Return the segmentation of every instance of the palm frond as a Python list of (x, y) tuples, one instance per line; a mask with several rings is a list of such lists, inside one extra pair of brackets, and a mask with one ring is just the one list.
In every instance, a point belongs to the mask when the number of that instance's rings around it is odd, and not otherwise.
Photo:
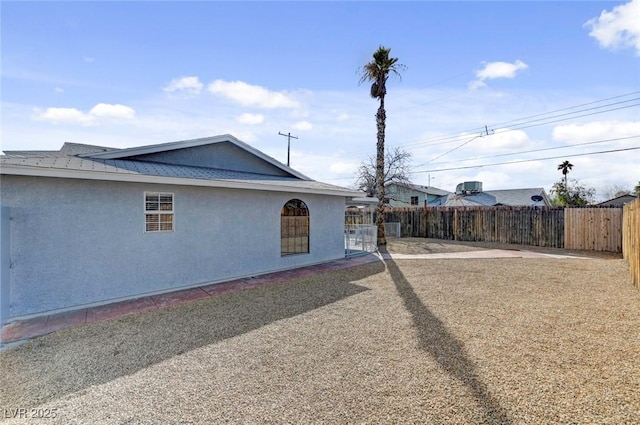
[(360, 84), (370, 81), (376, 81), (379, 86), (385, 83), (390, 73), (401, 78), (400, 71), (406, 70), (406, 66), (398, 63), (398, 58), (391, 58), (389, 57), (391, 49), (381, 46), (373, 53), (373, 60), (363, 66), (360, 70)]

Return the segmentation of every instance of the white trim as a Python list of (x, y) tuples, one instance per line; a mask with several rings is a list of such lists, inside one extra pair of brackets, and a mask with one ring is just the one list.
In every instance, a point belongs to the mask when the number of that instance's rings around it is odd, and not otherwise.
[[(147, 191), (143, 191), (143, 197), (144, 201), (143, 208), (145, 220), (144, 221), (144, 233), (171, 233), (175, 231), (175, 194), (171, 192)], [(147, 195), (158, 195), (158, 210), (147, 210)], [(158, 230), (147, 230), (147, 216), (151, 215), (158, 216)], [(162, 230), (160, 216), (163, 215), (171, 215), (171, 230)], [(161, 210), (161, 196), (171, 196), (171, 210)]]
[(266, 183), (255, 183), (232, 180), (210, 180), (146, 175), (133, 173), (127, 173), (88, 171), (34, 167), (22, 165), (3, 164), (0, 168), (0, 174), (29, 176), (112, 181), (176, 185), (213, 187), (239, 189), (314, 194), (341, 196), (346, 198), (361, 197), (363, 193), (355, 191), (323, 188), (298, 187), (291, 185), (281, 185)]

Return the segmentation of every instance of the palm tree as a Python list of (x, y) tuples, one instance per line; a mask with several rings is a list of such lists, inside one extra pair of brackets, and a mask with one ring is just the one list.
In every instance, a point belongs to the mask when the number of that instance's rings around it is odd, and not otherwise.
[(377, 210), (376, 224), (378, 229), (378, 245), (382, 245), (386, 244), (386, 239), (384, 231), (384, 202), (385, 198), (384, 177), (384, 162), (385, 154), (384, 150), (385, 138), (386, 114), (384, 105), (384, 101), (386, 94), (386, 83), (391, 73), (400, 76), (400, 71), (406, 67), (398, 63), (398, 59), (390, 57), (390, 48), (380, 46), (373, 54), (373, 60), (362, 67), (361, 74), (360, 83), (368, 82), (372, 82), (370, 92), (371, 97), (379, 100), (380, 104), (376, 114), (377, 134), (376, 175), (376, 183), (379, 200)]
[(564, 177), (564, 185), (565, 191), (567, 188), (567, 175), (574, 165), (569, 162), (570, 161), (565, 160), (560, 164), (558, 166), (558, 170), (562, 170), (562, 173)]

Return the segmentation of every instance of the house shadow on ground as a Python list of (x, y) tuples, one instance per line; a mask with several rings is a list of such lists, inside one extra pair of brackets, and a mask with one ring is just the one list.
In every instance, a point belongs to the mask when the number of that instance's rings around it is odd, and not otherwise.
[(59, 399), (69, 394), (131, 374), (175, 356), (249, 332), (283, 319), (290, 318), (322, 307), (368, 290), (352, 282), (385, 271), (382, 261), (348, 269), (333, 271), (310, 277), (291, 280), (192, 302), (175, 307), (162, 309), (64, 330), (38, 338), (26, 344), (0, 352), (0, 370), (3, 376), (3, 384), (0, 388), (0, 399), (4, 406), (29, 408)]
[[(491, 394), (476, 371), (476, 367), (465, 351), (459, 340), (449, 331), (445, 325), (421, 300), (394, 260), (387, 260), (385, 264), (396, 288), (407, 310), (410, 314), (417, 334), (419, 348), (429, 354), (440, 366), (444, 371), (467, 387), (485, 416), (485, 423), (507, 425), (511, 423), (507, 412)], [(381, 247), (380, 252), (387, 253), (386, 247)]]

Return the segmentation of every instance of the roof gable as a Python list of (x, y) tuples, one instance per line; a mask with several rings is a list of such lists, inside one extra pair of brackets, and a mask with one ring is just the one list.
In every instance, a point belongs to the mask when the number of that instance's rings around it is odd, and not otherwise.
[(96, 159), (121, 159), (170, 164), (224, 169), (228, 170), (278, 176), (287, 176), (307, 180), (311, 179), (230, 135), (221, 135), (212, 137), (189, 140), (100, 152), (85, 153), (78, 156)]
[(222, 142), (212, 144), (176, 149), (168, 151), (145, 154), (127, 157), (126, 159), (140, 161), (179, 165), (203, 167), (276, 176), (291, 177), (292, 173), (286, 171), (270, 162), (264, 160), (230, 142)]

